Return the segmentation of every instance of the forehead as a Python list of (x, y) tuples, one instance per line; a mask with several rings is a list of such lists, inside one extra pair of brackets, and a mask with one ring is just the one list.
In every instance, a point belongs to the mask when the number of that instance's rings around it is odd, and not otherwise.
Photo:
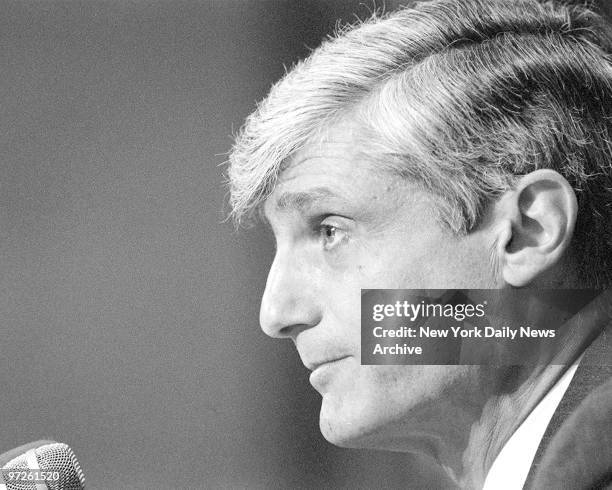
[(345, 121), (334, 126), (323, 136), (307, 144), (287, 161), (278, 178), (275, 188), (264, 203), (265, 215), (290, 209), (301, 210), (319, 202), (334, 201), (341, 201), (347, 204), (377, 204), (384, 199), (397, 201), (397, 190), (407, 184), (382, 163), (377, 162), (369, 152), (356, 124)]

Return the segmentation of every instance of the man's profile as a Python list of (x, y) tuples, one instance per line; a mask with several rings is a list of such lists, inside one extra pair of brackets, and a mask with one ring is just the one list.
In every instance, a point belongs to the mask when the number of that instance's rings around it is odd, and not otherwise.
[[(460, 487), (497, 489), (510, 470), (516, 484), (544, 488), (599, 488), (612, 484), (612, 386), (607, 366), (583, 372), (585, 355), (598, 358), (589, 364), (607, 364), (606, 328), (610, 321), (610, 296), (606, 291), (576, 320), (543, 311), (540, 303), (527, 301), (522, 312), (566, 324), (563, 348), (544, 359), (547, 365), (503, 366), (470, 365), (370, 366), (360, 365), (360, 289), (534, 289), (610, 288), (612, 281), (612, 30), (601, 17), (586, 7), (531, 0), (444, 0), (425, 2), (344, 30), (287, 73), (248, 119), (233, 148), (229, 171), (233, 216), (239, 221), (257, 213), (269, 224), (277, 244), (262, 302), (259, 322), (269, 336), (292, 339), (305, 366), (312, 371), (310, 382), (322, 396), (320, 427), (325, 438), (336, 445), (421, 453), (430, 456)], [(579, 384), (572, 407), (562, 400)]]

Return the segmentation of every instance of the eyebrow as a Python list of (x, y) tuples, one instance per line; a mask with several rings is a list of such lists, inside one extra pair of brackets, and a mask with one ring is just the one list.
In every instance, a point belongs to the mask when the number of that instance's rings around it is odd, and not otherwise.
[(294, 209), (301, 212), (311, 207), (317, 200), (333, 198), (338, 198), (339, 196), (328, 188), (326, 187), (317, 187), (304, 192), (285, 192), (276, 200), (276, 209), (281, 210)]

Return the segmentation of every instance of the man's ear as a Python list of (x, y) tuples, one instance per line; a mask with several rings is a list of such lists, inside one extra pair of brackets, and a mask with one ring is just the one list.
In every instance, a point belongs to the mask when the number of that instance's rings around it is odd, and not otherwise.
[(501, 259), (502, 275), (505, 282), (516, 287), (526, 286), (539, 275), (559, 262), (571, 241), (576, 221), (578, 206), (574, 191), (565, 178), (557, 172), (549, 169), (540, 169), (526, 175), (521, 178), (514, 189), (503, 196), (498, 205), (498, 220), (504, 223), (498, 242), (498, 254)]

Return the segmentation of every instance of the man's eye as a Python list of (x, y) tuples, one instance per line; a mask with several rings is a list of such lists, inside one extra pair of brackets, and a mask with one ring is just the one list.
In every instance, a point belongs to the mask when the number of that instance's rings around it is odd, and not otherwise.
[(322, 240), (324, 249), (326, 250), (330, 250), (334, 248), (344, 241), (347, 237), (346, 233), (342, 230), (333, 225), (329, 224), (321, 224), (319, 230), (320, 236)]

